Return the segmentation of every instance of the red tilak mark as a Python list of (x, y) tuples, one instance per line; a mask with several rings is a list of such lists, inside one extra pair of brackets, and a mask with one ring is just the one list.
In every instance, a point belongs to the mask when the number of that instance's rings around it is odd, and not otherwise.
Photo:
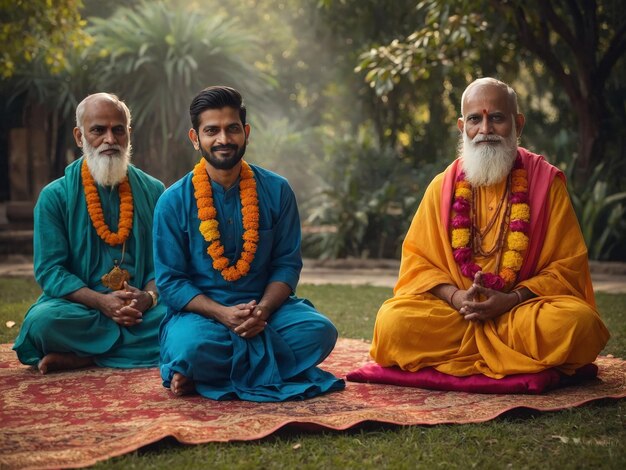
[(488, 113), (486, 109), (482, 109), (484, 110), (482, 111), (484, 115), (487, 115)]

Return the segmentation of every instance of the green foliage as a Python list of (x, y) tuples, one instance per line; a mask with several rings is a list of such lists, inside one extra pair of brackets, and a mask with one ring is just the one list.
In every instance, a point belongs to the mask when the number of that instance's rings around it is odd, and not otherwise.
[(606, 178), (605, 165), (600, 163), (594, 170), (584, 185), (576, 190), (570, 191), (570, 196), (580, 224), (584, 238), (588, 248), (590, 259), (599, 260), (611, 259), (613, 249), (620, 248), (623, 243), (626, 230), (626, 192), (608, 194), (609, 188)]
[(12, 77), (19, 68), (38, 59), (43, 62), (51, 74), (59, 74), (67, 64), (67, 54), (71, 51), (88, 46), (93, 41), (83, 29), (85, 22), (81, 17), (80, 10), (82, 6), (82, 0), (57, 0), (53, 2), (49, 0), (0, 0), (0, 41), (2, 48), (0, 55), (0, 77), (6, 79)]
[(324, 151), (326, 158), (324, 165), (320, 170), (324, 176), (320, 188), (305, 208), (309, 210), (305, 225), (317, 228), (309, 231), (304, 241), (305, 251), (323, 258), (352, 257), (393, 257), (398, 255), (402, 240), (427, 184), (434, 173), (434, 165), (424, 165), (420, 172), (389, 147), (380, 147), (372, 138), (372, 133), (364, 127), (356, 136), (349, 134), (341, 138), (329, 139)]
[[(396, 39), (362, 54), (362, 60), (357, 70), (366, 72), (365, 79), (383, 98), (403, 83), (428, 82), (433, 69), (444, 67), (453, 75), (465, 74), (473, 79), (487, 73), (504, 79), (516, 77), (514, 73), (524, 62), (530, 67), (536, 59), (568, 97), (568, 105), (576, 113), (579, 138), (577, 180), (582, 181), (593, 166), (604, 161), (608, 141), (614, 138), (603, 123), (609, 122), (606, 96), (610, 87), (610, 79), (626, 52), (626, 14), (611, 0), (589, 2), (525, 0), (512, 0), (504, 2), (498, 0), (450, 1), (427, 0), (417, 3), (417, 9), (425, 12), (425, 22), (406, 38), (399, 32)], [(496, 59), (495, 63), (485, 63), (489, 58)]]
[[(300, 201), (304, 219), (339, 232), (319, 233), (307, 238), (312, 253), (395, 256), (412, 214), (411, 196), (418, 199), (430, 176), (454, 158), (458, 133), (455, 125), (463, 87), (476, 76), (492, 75), (514, 84), (527, 119), (523, 145), (562, 163), (583, 162), (578, 122), (589, 114), (599, 124), (606, 149), (596, 146), (593, 154), (608, 167), (622, 160), (625, 144), (622, 130), (626, 117), (623, 105), (626, 78), (623, 65), (625, 10), (614, 0), (591, 2), (522, 0), (432, 0), (401, 2), (394, 0), (279, 0), (186, 1), (84, 0), (0, 2), (4, 52), (29, 50), (21, 35), (37, 36), (38, 53), (15, 69), (13, 79), (0, 81), (0, 96), (20, 109), (13, 114), (27, 123), (30, 112), (46, 114), (50, 130), (52, 177), (58, 176), (73, 141), (70, 132), (76, 105), (88, 92), (109, 91), (119, 94), (133, 110), (134, 162), (169, 184), (189, 170), (195, 155), (186, 135), (189, 124), (187, 108), (192, 96), (207, 85), (222, 83), (238, 87), (247, 99), (253, 131), (248, 157), (288, 177)], [(612, 174), (603, 179), (610, 208), (586, 212), (594, 221), (592, 256), (625, 257), (625, 230), (619, 229), (620, 203), (608, 197), (626, 190), (626, 178)], [(356, 135), (366, 125), (371, 141), (361, 160), (350, 160), (344, 134)], [(62, 66), (52, 66), (46, 55), (56, 53), (45, 34), (61, 35), (72, 23), (83, 39), (65, 34)], [(601, 100), (606, 92), (607, 113), (572, 107), (571, 94)], [(364, 186), (358, 165), (385, 175)], [(78, 13), (83, 3), (82, 16), (90, 19), (86, 30)], [(382, 161), (390, 162), (399, 169), (393, 174)], [(573, 171), (577, 187), (588, 190)], [(605, 85), (588, 80), (604, 76)], [(403, 224), (393, 213), (402, 210)]]
[(324, 133), (322, 128), (310, 127), (302, 127), (283, 118), (261, 122), (256, 125), (256, 121), (251, 124), (250, 144), (246, 153), (246, 157), (249, 162), (258, 164), (287, 178), (297, 197), (302, 218), (305, 214), (304, 203), (310, 199), (321, 183), (327, 171), (323, 166), (323, 149), (318, 143), (324, 139)]
[(181, 154), (191, 156), (192, 150), (187, 138), (189, 126), (188, 107), (194, 95), (207, 86), (221, 84), (237, 87), (249, 101), (259, 102), (272, 84), (270, 77), (255, 68), (253, 60), (260, 51), (254, 36), (245, 31), (236, 20), (200, 7), (176, 5), (164, 1), (139, 3), (135, 8), (122, 7), (110, 18), (92, 18), (89, 30), (96, 42), (90, 52), (103, 59), (97, 81), (101, 88), (114, 90), (128, 102), (133, 113), (134, 125), (138, 131), (134, 138), (136, 148), (151, 155), (150, 167), (158, 162), (161, 169), (156, 175), (167, 180), (180, 176), (190, 168), (192, 158), (180, 158)]
[[(42, 105), (55, 121), (66, 124), (59, 131), (66, 142), (73, 142), (70, 131), (76, 106), (89, 92), (108, 91), (118, 94), (130, 107), (133, 117), (133, 144), (136, 163), (169, 184), (187, 172), (196, 156), (186, 136), (190, 125), (188, 107), (193, 96), (206, 86), (218, 84), (231, 85), (242, 91), (248, 105), (258, 108), (268, 101), (265, 96), (275, 84), (271, 76), (257, 68), (254, 60), (260, 53), (259, 42), (236, 19), (227, 17), (223, 11), (213, 11), (180, 2), (162, 0), (154, 2), (141, 2), (117, 8), (109, 18), (89, 17), (90, 26), (83, 32), (94, 41), (87, 49), (69, 48), (65, 55), (66, 64), (58, 74), (51, 74), (43, 59), (38, 58), (20, 72), (4, 91), (13, 100), (26, 98), (26, 108), (34, 103)], [(63, 160), (66, 153), (60, 150)]]
[[(520, 104), (526, 104), (529, 118), (525, 133), (532, 149), (568, 162), (572, 182), (583, 190), (574, 200), (593, 259), (626, 255), (615, 248), (625, 243), (623, 198), (624, 178), (612, 175), (589, 185), (587, 180), (594, 167), (619, 161), (624, 147), (621, 129), (626, 118), (623, 107), (623, 68), (616, 65), (623, 62), (626, 51), (626, 13), (611, 0), (582, 2), (527, 0), (419, 1), (413, 2), (424, 18), (409, 35), (403, 34), (399, 26), (395, 39), (362, 53), (357, 69), (382, 100), (399, 93), (403, 93), (408, 83), (415, 88), (441, 81), (437, 73), (459, 89), (453, 102), (459, 103), (461, 91), (469, 80), (490, 74), (511, 83), (520, 96)], [(464, 77), (460, 82), (453, 77)]]
[(51, 74), (45, 63), (40, 59), (34, 60), (28, 67), (24, 67), (14, 76), (10, 99), (14, 100), (25, 96), (28, 105), (37, 104), (44, 105), (46, 110), (55, 115), (58, 119), (67, 123), (69, 128), (73, 128), (73, 124), (76, 106), (88, 93), (98, 90), (94, 71), (99, 69), (99, 64), (83, 49), (69, 49), (65, 55), (66, 62), (64, 68), (55, 74)]
[(476, 62), (480, 55), (474, 46), (478, 37), (482, 37), (488, 26), (482, 15), (464, 8), (467, 2), (454, 1), (445, 3), (435, 0), (418, 2), (416, 9), (424, 13), (423, 27), (415, 31), (403, 40), (396, 38), (388, 44), (373, 48), (361, 55), (361, 60), (355, 72), (366, 72), (365, 79), (379, 96), (388, 95), (402, 80), (407, 79), (412, 83), (430, 78), (432, 69), (441, 66), (452, 67), (456, 66), (467, 68), (469, 63)]

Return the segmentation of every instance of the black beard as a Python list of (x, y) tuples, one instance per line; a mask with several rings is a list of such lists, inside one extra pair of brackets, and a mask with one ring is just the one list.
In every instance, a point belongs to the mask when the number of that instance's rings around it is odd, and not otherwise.
[[(246, 144), (245, 142), (241, 148), (233, 144), (229, 144), (221, 146), (217, 146), (211, 147), (210, 151), (207, 151), (204, 147), (200, 146), (201, 154), (209, 163), (213, 168), (220, 170), (229, 170), (235, 167), (240, 162), (244, 155), (246, 150)], [(214, 152), (224, 148), (229, 148), (235, 150), (235, 152), (232, 156), (224, 158), (216, 156)]]

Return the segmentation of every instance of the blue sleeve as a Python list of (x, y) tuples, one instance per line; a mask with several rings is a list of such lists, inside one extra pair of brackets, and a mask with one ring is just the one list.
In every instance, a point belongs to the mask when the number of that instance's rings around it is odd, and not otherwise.
[(153, 235), (155, 278), (156, 284), (163, 302), (173, 310), (180, 311), (196, 296), (203, 292), (193, 284), (189, 275), (189, 265), (190, 255), (188, 235), (185, 222), (186, 212), (182, 201), (176, 192), (166, 191), (157, 203), (154, 216)]
[(55, 298), (61, 298), (79, 289), (87, 286), (86, 282), (69, 271), (71, 249), (65, 221), (65, 198), (58, 185), (46, 187), (41, 193), (34, 211), (34, 230), (33, 234), (34, 252), (34, 273), (37, 281), (46, 295)]
[(301, 245), (301, 233), (300, 220), (295, 195), (287, 183), (282, 186), (280, 201), (279, 217), (274, 226), (273, 246), (272, 259), (269, 282), (274, 282), (279, 281), (288, 284), (294, 292), (299, 279), (300, 272), (302, 268)]

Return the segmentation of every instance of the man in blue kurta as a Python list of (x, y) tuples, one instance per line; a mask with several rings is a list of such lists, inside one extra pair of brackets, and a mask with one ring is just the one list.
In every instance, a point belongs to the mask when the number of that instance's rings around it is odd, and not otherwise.
[(83, 149), (84, 156), (67, 166), (64, 176), (52, 182), (42, 190), (34, 211), (34, 276), (44, 292), (27, 313), (13, 348), (22, 363), (37, 366), (41, 373), (93, 365), (124, 368), (157, 366), (159, 357), (158, 329), (166, 308), (158, 305), (152, 253), (152, 224), (154, 207), (164, 188), (163, 184), (130, 164), (130, 110), (114, 94), (98, 93), (87, 97), (77, 107), (74, 134), (77, 145)]
[(316, 367), (333, 350), (338, 333), (332, 323), (315, 309), (311, 303), (294, 295), (302, 264), (300, 249), (300, 222), (294, 195), (286, 180), (278, 175), (242, 160), (250, 131), (241, 95), (234, 89), (220, 86), (206, 88), (194, 98), (190, 107), (192, 126), (188, 134), (194, 147), (204, 156), (192, 171), (169, 188), (160, 199), (155, 212), (154, 235), (156, 281), (163, 301), (169, 307), (160, 331), (161, 373), (164, 385), (176, 395), (196, 392), (210, 399), (239, 399), (264, 402), (306, 398), (345, 387), (343, 381)]

